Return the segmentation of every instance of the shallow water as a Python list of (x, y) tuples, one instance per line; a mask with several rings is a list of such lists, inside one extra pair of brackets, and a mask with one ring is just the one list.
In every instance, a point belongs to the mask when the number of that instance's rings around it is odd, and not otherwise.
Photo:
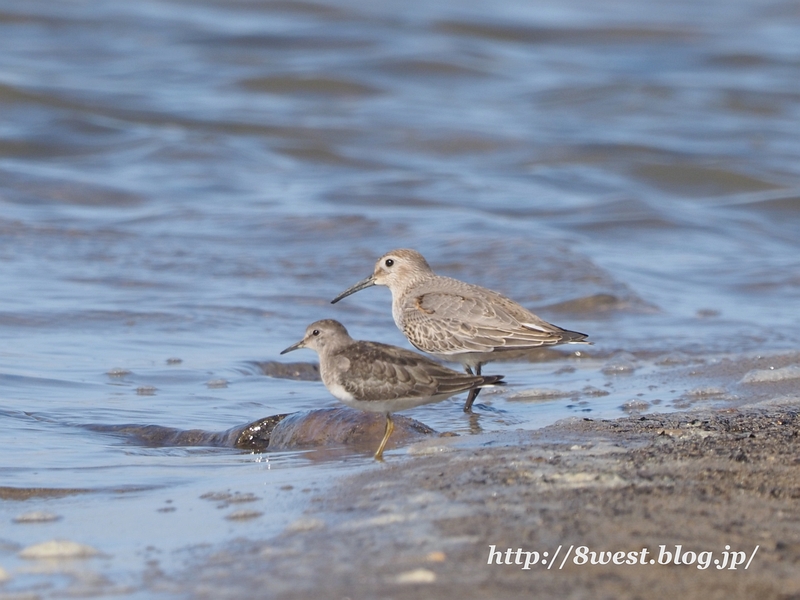
[[(483, 392), (478, 422), (460, 413), (461, 398), (406, 413), (440, 431), (469, 432), (541, 427), (565, 416), (613, 417), (634, 410), (672, 410), (698, 402), (735, 403), (741, 374), (692, 379), (689, 371), (796, 350), (800, 326), (800, 13), (791, 2), (581, 2), (409, 3), (386, 6), (363, 2), (50, 2), (7, 0), (0, 9), (0, 275), (0, 488), (82, 490), (83, 494), (0, 501), (0, 565), (12, 577), (0, 590), (51, 596), (66, 591), (129, 596), (180, 593), (162, 578), (195, 551), (239, 536), (270, 537), (298, 518), (311, 496), (338, 475), (374, 466), (365, 454), (338, 454), (328, 461), (304, 452), (253, 454), (210, 448), (142, 448), (121, 437), (85, 430), (84, 425), (148, 424), (218, 432), (272, 414), (337, 405), (320, 383), (266, 377), (256, 363), (273, 360), (317, 318), (338, 318), (358, 337), (408, 346), (391, 321), (388, 290), (370, 288), (331, 307), (329, 299), (369, 273), (378, 255), (395, 247), (418, 248), (438, 272), (500, 290), (559, 325), (588, 333), (596, 345), (552, 353), (535, 363), (489, 365), (511, 383), (503, 391)], [(104, 554), (85, 568), (104, 577), (67, 576), (18, 558), (20, 548), (56, 537), (91, 545)], [(258, 497), (240, 506), (263, 514), (248, 519), (226, 520), (239, 504), (213, 499), (226, 492)], [(18, 524), (13, 517), (39, 509), (62, 517), (53, 523)], [(310, 351), (290, 359), (315, 361)]]

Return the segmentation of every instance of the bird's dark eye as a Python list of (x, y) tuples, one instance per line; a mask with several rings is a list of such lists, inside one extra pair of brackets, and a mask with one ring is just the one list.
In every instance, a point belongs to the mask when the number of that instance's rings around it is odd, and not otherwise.
[(394, 264), (394, 260), (390, 258), (385, 260), (385, 266), (388, 267), (392, 267)]
[(317, 329), (316, 329), (312, 331), (312, 335), (314, 336), (318, 336), (320, 335), (320, 331)]

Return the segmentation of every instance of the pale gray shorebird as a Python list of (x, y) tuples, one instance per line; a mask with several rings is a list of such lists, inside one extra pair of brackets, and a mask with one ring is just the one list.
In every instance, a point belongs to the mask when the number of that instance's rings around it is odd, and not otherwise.
[[(362, 289), (375, 285), (386, 285), (392, 293), (392, 312), (395, 323), (414, 347), (441, 360), (462, 364), (468, 374), (480, 375), (482, 365), (490, 361), (519, 359), (535, 348), (567, 343), (587, 343), (585, 334), (560, 328), (545, 321), (517, 303), (492, 290), (435, 274), (423, 256), (415, 250), (397, 249), (382, 256), (376, 263), (373, 274), (352, 286), (333, 299), (332, 304)], [(480, 388), (471, 389), (463, 411), (469, 413)]]
[(457, 372), (413, 351), (377, 342), (354, 340), (339, 321), (327, 319), (315, 322), (308, 326), (303, 339), (283, 350), (283, 354), (302, 348), (310, 348), (319, 354), (321, 379), (331, 394), (346, 405), (363, 411), (385, 413), (386, 425), (384, 436), (374, 456), (375, 460), (381, 460), (384, 448), (394, 428), (390, 413), (441, 401), (455, 394), (495, 384), (501, 384), (502, 376), (480, 376)]

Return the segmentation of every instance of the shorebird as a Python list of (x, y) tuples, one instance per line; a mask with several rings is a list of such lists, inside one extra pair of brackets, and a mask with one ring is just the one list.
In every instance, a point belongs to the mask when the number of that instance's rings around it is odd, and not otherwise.
[(502, 376), (484, 376), (465, 374), (455, 371), (413, 351), (377, 342), (354, 340), (339, 321), (327, 319), (314, 322), (307, 327), (303, 339), (283, 350), (283, 354), (302, 348), (310, 348), (319, 354), (321, 379), (331, 394), (346, 405), (364, 411), (385, 413), (386, 426), (383, 438), (374, 456), (375, 460), (382, 460), (383, 451), (394, 428), (391, 413), (441, 401), (455, 394), (495, 384), (501, 384)]
[[(441, 360), (462, 364), (467, 373), (480, 375), (482, 365), (490, 361), (518, 359), (534, 348), (567, 343), (592, 343), (585, 341), (587, 334), (563, 329), (547, 322), (512, 300), (492, 290), (455, 279), (435, 274), (423, 256), (415, 250), (397, 249), (382, 256), (377, 262), (371, 275), (355, 284), (333, 299), (332, 303), (361, 290), (374, 285), (388, 286), (392, 294), (392, 312), (395, 323), (413, 346)], [(471, 389), (463, 411), (469, 413), (480, 388)]]

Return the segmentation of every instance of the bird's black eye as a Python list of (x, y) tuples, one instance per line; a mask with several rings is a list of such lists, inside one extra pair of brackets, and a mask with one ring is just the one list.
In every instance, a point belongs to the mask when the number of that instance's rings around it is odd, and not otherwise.
[(312, 335), (314, 336), (318, 336), (320, 335), (320, 331), (317, 329), (316, 329), (312, 331)]
[(394, 260), (390, 258), (385, 260), (385, 266), (388, 267), (392, 267), (394, 264)]

